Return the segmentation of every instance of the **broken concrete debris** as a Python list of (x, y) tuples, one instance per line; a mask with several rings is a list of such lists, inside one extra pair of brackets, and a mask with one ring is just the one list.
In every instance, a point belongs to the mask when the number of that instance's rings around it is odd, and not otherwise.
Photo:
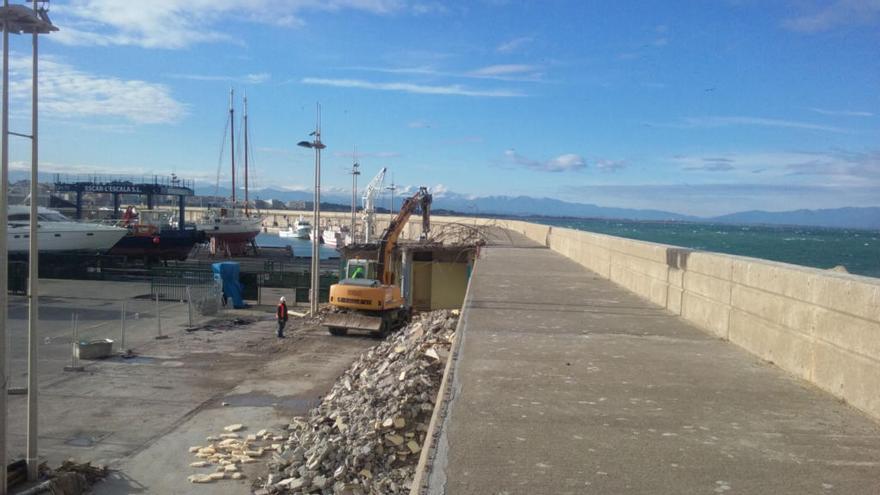
[[(210, 483), (224, 479), (239, 480), (244, 478), (244, 474), (240, 472), (242, 464), (256, 463), (267, 452), (271, 450), (279, 451), (282, 445), (270, 443), (280, 436), (266, 429), (262, 429), (255, 434), (248, 434), (243, 440), (238, 433), (226, 433), (206, 437), (207, 445), (192, 446), (188, 449), (198, 460), (191, 463), (189, 467), (198, 468), (215, 468), (215, 473), (197, 473), (188, 477), (188, 481), (192, 483)], [(235, 424), (224, 427), (225, 431), (229, 432), (245, 430), (245, 426), (241, 424)]]
[(457, 312), (443, 310), (419, 314), (411, 324), (362, 355), (337, 381), (323, 401), (305, 417), (294, 417), (288, 427), (288, 436), (269, 460), (269, 472), (257, 493), (278, 494), (391, 494), (408, 492), (425, 438), (458, 318)]

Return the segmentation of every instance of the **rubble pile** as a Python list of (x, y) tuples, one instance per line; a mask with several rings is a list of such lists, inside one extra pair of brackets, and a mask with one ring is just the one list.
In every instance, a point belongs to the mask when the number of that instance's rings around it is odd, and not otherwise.
[(307, 418), (295, 417), (288, 427), (289, 436), (280, 453), (274, 455), (269, 465), (270, 473), (258, 493), (325, 494), (363, 495), (404, 493), (408, 491), (425, 437), (458, 319), (458, 311), (441, 310), (421, 314), (405, 328), (362, 355), (338, 380), (319, 406), (312, 410)]
[(243, 437), (239, 432), (245, 429), (245, 425), (239, 424), (224, 426), (224, 433), (207, 437), (208, 444), (204, 446), (193, 446), (188, 449), (198, 460), (191, 463), (189, 467), (198, 468), (214, 468), (215, 472), (192, 474), (187, 479), (192, 483), (210, 483), (224, 479), (237, 480), (245, 477), (240, 471), (241, 464), (256, 463), (266, 452), (275, 451), (281, 451), (285, 436), (275, 434), (265, 429), (261, 430), (254, 434), (247, 434)]

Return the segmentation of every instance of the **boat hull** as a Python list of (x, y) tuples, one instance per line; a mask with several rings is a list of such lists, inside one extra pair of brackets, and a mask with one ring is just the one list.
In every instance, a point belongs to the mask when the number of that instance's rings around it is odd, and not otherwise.
[[(55, 230), (39, 231), (37, 240), (39, 253), (104, 253), (108, 251), (122, 238), (126, 235), (126, 229), (106, 228), (95, 230)], [(29, 228), (20, 228), (10, 227), (7, 236), (8, 251), (12, 255), (28, 254), (30, 232)]]
[(248, 218), (232, 217), (228, 218), (209, 219), (196, 224), (197, 230), (202, 231), (209, 238), (214, 238), (218, 241), (230, 243), (246, 243), (254, 239), (261, 231), (261, 218)]
[(186, 260), (194, 245), (205, 240), (205, 233), (194, 230), (181, 230), (165, 229), (153, 235), (130, 234), (124, 237), (110, 250), (110, 254), (138, 258), (165, 260)]

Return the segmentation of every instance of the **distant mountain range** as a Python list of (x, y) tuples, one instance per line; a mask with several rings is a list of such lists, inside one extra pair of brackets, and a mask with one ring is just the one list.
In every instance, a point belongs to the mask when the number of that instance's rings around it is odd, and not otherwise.
[[(779, 212), (753, 210), (712, 217), (701, 217), (681, 214), (660, 210), (604, 207), (593, 204), (567, 202), (550, 198), (537, 198), (525, 196), (498, 196), (472, 197), (449, 192), (434, 196), (434, 209), (446, 210), (467, 215), (492, 215), (525, 217), (534, 216), (620, 219), (650, 221), (676, 221), (736, 224), (795, 225), (819, 227), (846, 228), (880, 230), (880, 207), (845, 207), (832, 209), (802, 210)], [(251, 197), (267, 200), (272, 199), (284, 201), (312, 201), (311, 191), (295, 191), (267, 188), (251, 192)], [(322, 203), (334, 203), (349, 206), (351, 199), (350, 192), (329, 191), (322, 193)], [(216, 194), (225, 197), (230, 196), (230, 189), (197, 183), (195, 190), (197, 195), (212, 196)], [(378, 207), (389, 208), (389, 201), (387, 196), (378, 201)], [(10, 173), (11, 178), (24, 178), (24, 174)], [(400, 196), (395, 198), (395, 208), (400, 208)], [(51, 177), (43, 177), (40, 182), (51, 182)]]
[(715, 217), (709, 220), (720, 223), (741, 224), (801, 225), (806, 226), (869, 229), (875, 230), (880, 229), (880, 207), (842, 207), (844, 208), (810, 210), (804, 209), (782, 212), (771, 212), (755, 210), (736, 213)]
[[(434, 199), (434, 207), (470, 215), (539, 216), (623, 219), (649, 221), (681, 221), (738, 224), (794, 225), (825, 227), (869, 229), (880, 229), (880, 207), (849, 207), (828, 209), (773, 212), (754, 210), (713, 217), (698, 217), (659, 210), (604, 207), (592, 204), (568, 202), (550, 198), (537, 198), (525, 196), (491, 196), (474, 198), (453, 193), (446, 193)], [(263, 199), (276, 199), (284, 201), (297, 200), (311, 201), (312, 192), (263, 189), (253, 194)], [(324, 193), (321, 201), (350, 204), (350, 193)], [(214, 189), (202, 191), (197, 188), (198, 194), (214, 194)], [(388, 207), (387, 197), (379, 202), (384, 207)], [(395, 208), (400, 206), (399, 198), (395, 203)], [(228, 191), (221, 190), (219, 194), (228, 194)]]

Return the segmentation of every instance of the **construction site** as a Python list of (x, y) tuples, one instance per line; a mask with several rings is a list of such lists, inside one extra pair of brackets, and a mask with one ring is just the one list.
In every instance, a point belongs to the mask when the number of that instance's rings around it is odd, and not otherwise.
[[(424, 189), (405, 201), (395, 217), (373, 221), (374, 242), (354, 242), (339, 248), (338, 257), (320, 261), (318, 311), (311, 311), (309, 263), (263, 250), (247, 257), (202, 258), (197, 252), (190, 260), (146, 268), (110, 264), (78, 273), (45, 262), (41, 288), (39, 388), (40, 392), (40, 483), (26, 482), (26, 465), (18, 460), (9, 467), (11, 493), (188, 493), (209, 482), (206, 493), (244, 493), (289, 485), (295, 493), (296, 483), (280, 483), (281, 470), (299, 454), (302, 467), (315, 471), (315, 451), (294, 454), (288, 441), (295, 424), (301, 427), (296, 436), (315, 434), (307, 427), (312, 408), (328, 406), (327, 397), (335, 397), (334, 410), (361, 411), (338, 420), (365, 431), (381, 415), (381, 430), (405, 440), (385, 450), (383, 436), (348, 448), (362, 459), (347, 474), (345, 485), (358, 486), (365, 472), (375, 473), (376, 482), (359, 488), (364, 493), (398, 493), (409, 485), (427, 427), (473, 267), (490, 227), (431, 220), (431, 195)], [(10, 330), (13, 337), (9, 404), (10, 458), (24, 459), (27, 382), (27, 298), (22, 293), (10, 295)], [(348, 367), (374, 368), (382, 358), (398, 361), (382, 372), (395, 375), (393, 388), (376, 376), (362, 384), (390, 402), (379, 411), (374, 392), (357, 397), (341, 382), (359, 380)], [(210, 263), (235, 263), (240, 305), (224, 280), (210, 276)], [(290, 322), (285, 340), (275, 337), (278, 298), (286, 298)], [(335, 468), (322, 479), (316, 470), (310, 477), (313, 488), (331, 491), (343, 477)], [(327, 438), (314, 438), (314, 445), (325, 445)]]
[[(433, 2), (397, 0), (136, 2), (62, 1), (5, 2), (0, 10), (3, 31), (0, 166), (0, 495), (374, 495), (665, 494), (880, 495), (880, 152), (876, 147), (879, 1), (660, 2)], [(360, 157), (383, 166), (359, 189)], [(330, 129), (322, 141), (322, 102)]]

